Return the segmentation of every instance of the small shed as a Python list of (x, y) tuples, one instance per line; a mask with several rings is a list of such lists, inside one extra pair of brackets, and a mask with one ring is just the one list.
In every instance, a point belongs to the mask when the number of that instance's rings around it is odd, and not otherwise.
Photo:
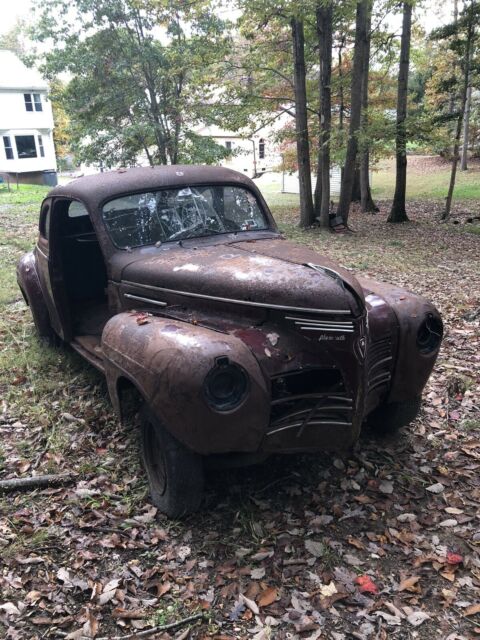
[[(298, 172), (289, 172), (283, 171), (282, 174), (281, 193), (300, 193)], [(339, 196), (341, 188), (341, 168), (337, 165), (332, 165), (330, 172), (330, 193), (331, 197)], [(312, 191), (314, 191), (316, 182), (316, 175), (312, 174)]]

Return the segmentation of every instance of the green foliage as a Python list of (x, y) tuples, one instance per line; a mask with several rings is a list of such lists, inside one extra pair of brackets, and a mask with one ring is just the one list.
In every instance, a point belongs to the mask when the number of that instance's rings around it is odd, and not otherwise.
[[(461, 96), (465, 73), (468, 72), (470, 84), (474, 87), (478, 86), (479, 78), (479, 72), (478, 41), (479, 35), (477, 26), (480, 22), (480, 3), (476, 0), (465, 2), (457, 19), (430, 32), (430, 40), (425, 46), (430, 52), (430, 57), (427, 63), (430, 73), (426, 83), (425, 96), (425, 112), (430, 118), (433, 126), (437, 128), (437, 142), (443, 138), (443, 147), (441, 151), (443, 155), (451, 155), (452, 128), (461, 114)], [(473, 53), (470, 57), (468, 71), (465, 62), (467, 44), (470, 38), (473, 44)], [(474, 99), (470, 121), (475, 125), (477, 106)], [(476, 140), (474, 125), (471, 130), (471, 139)]]
[(63, 109), (70, 120), (68, 128), (72, 148), (79, 160), (92, 163), (102, 162), (106, 167), (135, 164), (139, 154), (143, 153), (151, 164), (175, 163), (184, 157), (197, 161), (197, 151), (203, 162), (215, 162), (223, 152), (210, 140), (203, 146), (192, 140), (192, 129), (212, 111), (218, 66), (230, 42), (226, 34), (227, 25), (216, 17), (213, 3), (201, 2), (181, 6), (170, 0), (75, 0), (74, 4), (66, 0), (42, 0), (34, 33), (34, 39), (54, 45), (45, 55), (42, 71), (53, 81), (66, 71), (71, 77), (70, 83), (56, 92), (56, 108)]

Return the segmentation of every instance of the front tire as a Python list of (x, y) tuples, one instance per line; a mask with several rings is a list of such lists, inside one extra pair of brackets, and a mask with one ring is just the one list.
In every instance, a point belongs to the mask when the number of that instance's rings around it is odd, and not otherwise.
[(398, 431), (401, 427), (405, 426), (414, 420), (418, 415), (421, 405), (421, 398), (419, 397), (409, 401), (393, 403), (381, 405), (374, 410), (367, 418), (366, 423), (369, 429), (376, 435), (382, 436), (392, 434)]
[(203, 462), (201, 456), (188, 449), (182, 444), (162, 425), (146, 405), (141, 412), (141, 443), (143, 464), (148, 478), (152, 502), (161, 511), (171, 518), (181, 518), (198, 510), (202, 500), (204, 483)]

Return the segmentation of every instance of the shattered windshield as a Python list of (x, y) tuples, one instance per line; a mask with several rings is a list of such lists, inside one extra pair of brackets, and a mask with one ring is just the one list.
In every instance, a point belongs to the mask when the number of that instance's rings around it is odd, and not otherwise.
[(223, 233), (231, 233), (254, 230), (264, 230), (268, 228), (268, 221), (253, 193), (238, 186), (210, 186), (188, 187), (127, 195), (107, 202), (103, 207), (102, 215), (111, 239), (118, 248), (129, 248)]

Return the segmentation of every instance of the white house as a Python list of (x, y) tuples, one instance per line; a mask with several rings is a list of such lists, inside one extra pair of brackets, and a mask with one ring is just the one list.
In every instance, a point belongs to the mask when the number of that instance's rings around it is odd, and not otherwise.
[(284, 127), (286, 123), (291, 122), (291, 116), (284, 111), (279, 111), (265, 124), (252, 132), (243, 131), (235, 132), (227, 130), (217, 126), (203, 126), (196, 131), (198, 135), (211, 137), (216, 143), (226, 147), (232, 153), (228, 157), (221, 161), (221, 165), (238, 171), (250, 177), (255, 177), (267, 172), (281, 170), (282, 158), (279, 144), (276, 138), (277, 132)]
[(51, 105), (47, 97), (48, 86), (36, 70), (28, 69), (10, 50), (0, 50), (0, 172), (8, 173), (12, 178), (24, 183), (46, 184), (53, 185), (57, 182), (56, 172), (57, 168), (53, 138), (54, 123)]

